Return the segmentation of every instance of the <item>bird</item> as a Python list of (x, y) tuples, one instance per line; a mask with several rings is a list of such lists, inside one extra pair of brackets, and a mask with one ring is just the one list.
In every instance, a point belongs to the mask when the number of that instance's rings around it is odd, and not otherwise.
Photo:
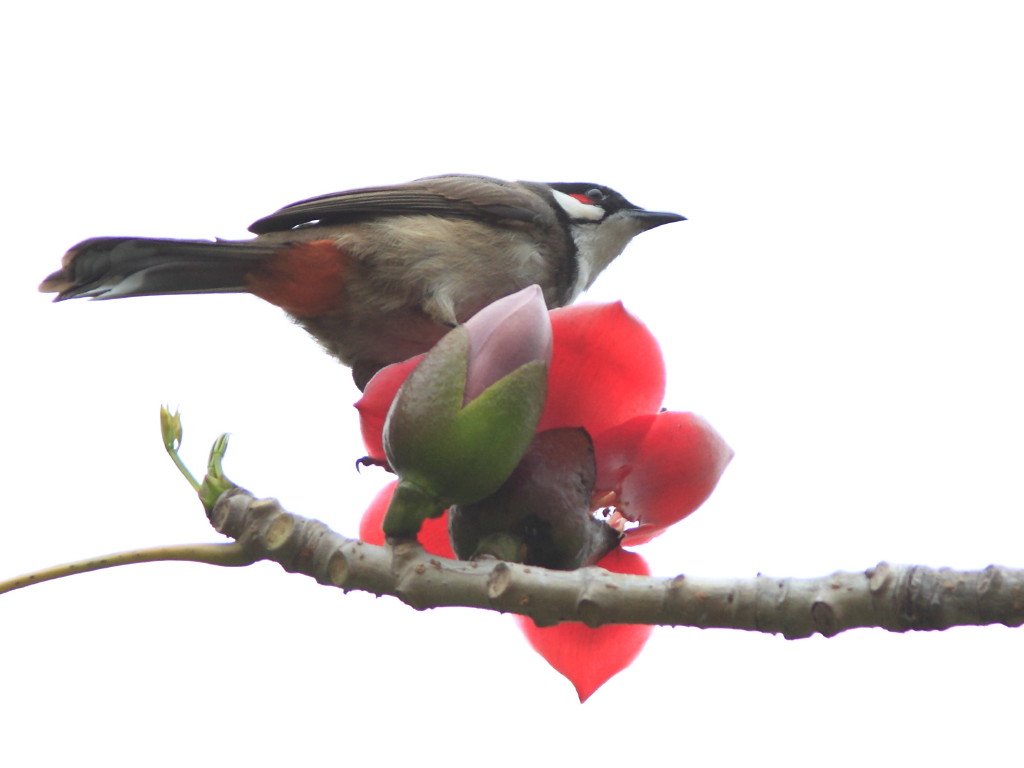
[(248, 229), (255, 237), (243, 240), (192, 240), (139, 237), (94, 237), (78, 243), (63, 256), (62, 267), (42, 281), (39, 291), (56, 294), (55, 302), (74, 298), (109, 299), (156, 295), (247, 292), (282, 308), (331, 354), (349, 367), (360, 390), (380, 368), (429, 350), (443, 335), (493, 301), (533, 284), (540, 285), (549, 309), (567, 305), (577, 298), (639, 233), (686, 218), (678, 214), (641, 209), (607, 186), (580, 182), (538, 183), (459, 174), (423, 178), (404, 184), (363, 188), (313, 197), (286, 206), (254, 222)]

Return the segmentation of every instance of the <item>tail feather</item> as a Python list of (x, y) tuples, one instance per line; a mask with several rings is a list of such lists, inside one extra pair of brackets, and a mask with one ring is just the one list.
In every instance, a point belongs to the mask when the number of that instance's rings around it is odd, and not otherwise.
[(55, 301), (84, 297), (102, 299), (171, 294), (243, 292), (247, 290), (247, 276), (265, 259), (274, 253), (273, 246), (247, 241), (176, 240), (124, 237), (92, 238), (76, 245), (64, 256), (62, 268), (45, 279), (38, 288), (41, 292), (58, 294)]

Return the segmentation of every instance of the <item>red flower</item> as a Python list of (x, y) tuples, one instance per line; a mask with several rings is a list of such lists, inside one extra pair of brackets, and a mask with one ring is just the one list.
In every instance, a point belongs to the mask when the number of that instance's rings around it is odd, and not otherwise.
[[(711, 493), (733, 454), (723, 440), (703, 419), (692, 414), (660, 411), (665, 385), (665, 369), (659, 346), (646, 327), (624, 309), (621, 303), (601, 305), (581, 305), (552, 311), (553, 349), (546, 404), (537, 431), (561, 427), (584, 427), (593, 438), (597, 465), (594, 506), (612, 508), (609, 523), (626, 528), (624, 546), (647, 542), (698, 508)], [(635, 658), (652, 630), (648, 626), (614, 625), (591, 629), (575, 622), (537, 629), (529, 619), (517, 619), (534, 648), (575, 685), (582, 701)], [(382, 370), (368, 385), (358, 404), (366, 447), (372, 459), (384, 462), (380, 431), (394, 394), (417, 361), (413, 359)], [(617, 573), (648, 573), (646, 563), (638, 554), (614, 550), (597, 564)], [(445, 552), (439, 551), (440, 542), (424, 533), (421, 540), (428, 550), (440, 555), (452, 551), (445, 540)]]
[[(538, 628), (529, 617), (515, 615), (516, 623), (534, 649), (543, 656), (554, 669), (571, 681), (576, 689), (581, 703), (609, 679), (630, 664), (640, 653), (653, 631), (653, 625), (612, 624), (593, 629), (579, 622), (564, 623), (550, 627)], [(596, 564), (612, 572), (642, 575), (651, 575), (646, 561), (641, 555), (621, 549), (614, 549)]]

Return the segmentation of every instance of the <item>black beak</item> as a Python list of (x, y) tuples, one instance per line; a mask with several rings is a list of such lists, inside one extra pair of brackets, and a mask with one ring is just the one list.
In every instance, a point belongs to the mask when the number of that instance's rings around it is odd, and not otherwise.
[(639, 209), (630, 211), (630, 215), (641, 222), (643, 226), (642, 231), (646, 231), (665, 224), (682, 221), (686, 221), (686, 217), (675, 213), (650, 211)]

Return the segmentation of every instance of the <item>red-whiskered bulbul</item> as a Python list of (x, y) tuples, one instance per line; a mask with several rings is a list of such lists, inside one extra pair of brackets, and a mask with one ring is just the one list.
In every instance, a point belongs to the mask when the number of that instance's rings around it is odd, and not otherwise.
[(59, 293), (55, 300), (83, 297), (103, 299), (166, 294), (249, 292), (283, 308), (333, 355), (349, 366), (360, 389), (379, 368), (426, 351), (450, 329), (493, 301), (532, 284), (540, 285), (550, 309), (571, 303), (638, 233), (685, 218), (675, 213), (644, 211), (616, 192), (598, 184), (513, 182), (471, 175), (447, 175), (391, 186), (368, 188), (320, 196), (289, 205), (249, 226), (253, 239), (235, 241), (179, 240), (108, 236), (85, 240), (67, 251), (60, 270), (45, 278), (39, 290)]

